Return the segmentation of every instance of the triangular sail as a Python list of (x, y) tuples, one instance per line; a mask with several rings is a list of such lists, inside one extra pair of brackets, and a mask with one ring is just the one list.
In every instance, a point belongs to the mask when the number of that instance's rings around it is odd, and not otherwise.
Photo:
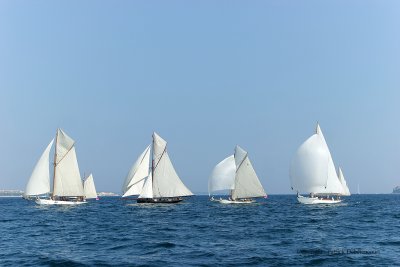
[(235, 186), (235, 176), (236, 168), (234, 155), (231, 155), (219, 163), (215, 166), (209, 179), (208, 186), (209, 196), (212, 192), (224, 190), (233, 190)]
[(94, 181), (92, 174), (90, 174), (88, 178), (84, 181), (84, 194), (87, 200), (88, 199), (95, 199), (97, 198), (97, 194), (95, 186)]
[(146, 177), (142, 191), (138, 198), (153, 198), (153, 185), (152, 180), (153, 182), (151, 171), (148, 177)]
[(328, 170), (327, 168), (328, 175), (326, 188), (325, 193), (328, 194), (343, 194), (343, 188), (338, 177), (335, 166), (334, 165), (333, 159), (326, 141), (319, 124), (317, 124), (317, 129), (316, 131), (320, 138), (321, 138), (327, 152), (328, 156)]
[(29, 196), (40, 195), (45, 194), (50, 192), (50, 184), (49, 163), (50, 151), (54, 141), (54, 138), (49, 144), (41, 156), (34, 169), (29, 179), (25, 189), (24, 195)]
[(339, 171), (338, 169), (339, 175), (339, 179), (343, 187), (344, 194), (342, 195), (349, 196), (351, 195), (349, 188), (345, 179), (341, 168), (339, 166)]
[(236, 146), (235, 152), (236, 172), (235, 183), (235, 187), (232, 193), (232, 198), (234, 199), (247, 198), (260, 197), (267, 196), (263, 188), (248, 157), (247, 152), (238, 146)]
[(141, 193), (144, 183), (145, 178), (149, 175), (150, 153), (150, 144), (143, 152), (136, 161), (130, 170), (125, 180), (123, 187), (123, 197), (134, 195), (138, 195)]
[(74, 140), (68, 136), (59, 128), (57, 133), (56, 152), (56, 161), (54, 183), (53, 196), (84, 196), (83, 187), (80, 175), (74, 144)]
[(168, 197), (189, 196), (194, 195), (183, 183), (180, 179), (175, 170), (170, 159), (166, 149), (167, 142), (161, 138), (158, 134), (154, 133), (153, 136), (153, 197)]

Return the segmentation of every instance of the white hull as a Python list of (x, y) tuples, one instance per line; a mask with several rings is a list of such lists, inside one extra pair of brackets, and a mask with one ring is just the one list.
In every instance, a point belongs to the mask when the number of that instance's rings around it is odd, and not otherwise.
[(218, 202), (222, 204), (248, 204), (256, 202), (257, 201), (251, 200), (233, 200), (223, 199), (219, 199)]
[(316, 197), (306, 197), (299, 195), (297, 198), (298, 201), (303, 204), (334, 204), (339, 203), (343, 200), (339, 199), (334, 199), (333, 197), (329, 199)]
[(86, 203), (86, 201), (63, 201), (59, 200), (45, 199), (40, 199), (40, 198), (35, 201), (38, 205), (77, 205)]

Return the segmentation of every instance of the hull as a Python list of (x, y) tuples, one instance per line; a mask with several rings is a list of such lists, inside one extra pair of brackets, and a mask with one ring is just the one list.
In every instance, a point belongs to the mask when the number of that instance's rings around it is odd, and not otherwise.
[(336, 199), (332, 198), (328, 199), (326, 198), (310, 197), (306, 197), (299, 195), (297, 198), (298, 202), (304, 204), (334, 204), (339, 203), (343, 200), (339, 199)]
[(251, 199), (247, 200), (231, 200), (225, 199), (221, 199), (217, 201), (222, 204), (246, 204), (255, 203), (256, 201)]
[(60, 200), (44, 199), (40, 199), (40, 198), (35, 201), (38, 205), (78, 205), (86, 203), (86, 201), (66, 201)]
[(137, 203), (165, 203), (169, 204), (181, 202), (184, 199), (180, 197), (172, 197), (170, 198), (139, 198), (137, 199)]

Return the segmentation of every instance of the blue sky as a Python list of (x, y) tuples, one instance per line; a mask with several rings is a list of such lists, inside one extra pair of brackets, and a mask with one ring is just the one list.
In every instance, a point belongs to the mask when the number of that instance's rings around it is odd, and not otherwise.
[(342, 167), (351, 191), (355, 192), (358, 182), (363, 193), (390, 192), (394, 186), (400, 184), (400, 120), (400, 33), (400, 2), (396, 1), (12, 1), (1, 0), (0, 5), (0, 119), (1, 125), (0, 188), (23, 189), (38, 158), (60, 126), (75, 140), (81, 172), (93, 172), (98, 190), (118, 192), (131, 165), (150, 142), (152, 132), (156, 131), (169, 142), (169, 153), (178, 173), (187, 186), (195, 192), (206, 192), (208, 177), (215, 164), (232, 153), (237, 143), (246, 150), (267, 193), (290, 193), (288, 169), (291, 158), (299, 145), (314, 132), (316, 121), (320, 122), (336, 165)]

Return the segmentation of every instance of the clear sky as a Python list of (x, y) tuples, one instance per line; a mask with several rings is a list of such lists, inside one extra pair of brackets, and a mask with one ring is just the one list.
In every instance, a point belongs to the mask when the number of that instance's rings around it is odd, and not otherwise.
[(81, 172), (93, 172), (98, 191), (118, 192), (131, 165), (150, 142), (152, 132), (156, 131), (169, 142), (169, 154), (180, 177), (193, 192), (206, 192), (208, 177), (216, 163), (232, 153), (236, 143), (248, 151), (250, 159), (267, 193), (290, 193), (289, 167), (292, 156), (300, 144), (314, 132), (315, 124), (319, 121), (337, 167), (341, 166), (351, 191), (355, 192), (359, 182), (361, 193), (390, 192), (400, 181), (400, 1), (237, 1), (233, 0), (219, 1), (32, 1), (0, 0), (0, 189), (23, 189), (37, 160), (60, 126), (76, 141), (76, 149)]

